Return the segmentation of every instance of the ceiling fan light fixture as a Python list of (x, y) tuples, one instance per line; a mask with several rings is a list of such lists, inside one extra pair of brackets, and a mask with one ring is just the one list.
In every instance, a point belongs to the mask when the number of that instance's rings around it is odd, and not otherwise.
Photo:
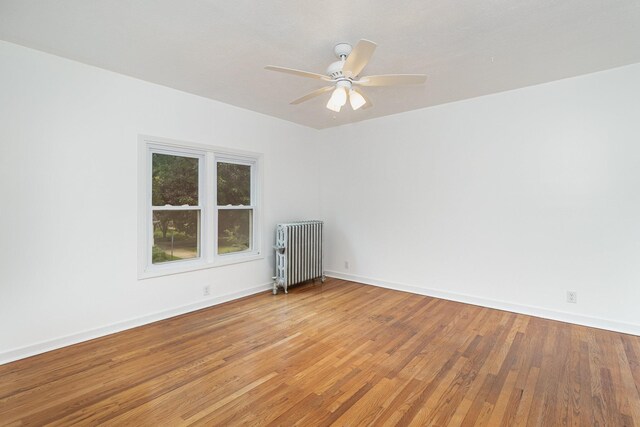
[(336, 112), (340, 111), (341, 107), (345, 105), (347, 101), (347, 96), (346, 89), (342, 86), (338, 86), (333, 92), (326, 106), (329, 109)]
[(337, 113), (340, 112), (341, 108), (341, 106), (339, 105), (333, 104), (330, 99), (326, 106), (326, 108)]
[(357, 110), (366, 104), (366, 101), (362, 95), (356, 91), (352, 89), (349, 92), (349, 98), (350, 104), (353, 110)]

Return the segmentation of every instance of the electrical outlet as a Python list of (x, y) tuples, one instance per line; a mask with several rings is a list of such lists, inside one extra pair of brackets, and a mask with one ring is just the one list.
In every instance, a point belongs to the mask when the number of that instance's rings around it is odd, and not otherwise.
[(349, 261), (345, 261), (344, 263), (344, 267), (345, 269), (349, 269)]
[(573, 291), (567, 291), (567, 302), (570, 303), (577, 303), (577, 292)]
[(203, 287), (203, 296), (209, 296), (210, 294), (210, 287), (211, 286), (207, 285)]

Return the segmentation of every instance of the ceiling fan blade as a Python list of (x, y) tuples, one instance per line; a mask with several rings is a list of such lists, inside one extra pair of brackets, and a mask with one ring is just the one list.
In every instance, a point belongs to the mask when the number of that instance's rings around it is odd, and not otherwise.
[(362, 39), (356, 45), (348, 56), (343, 67), (343, 74), (348, 78), (357, 76), (365, 67), (371, 58), (377, 46), (375, 43), (368, 40)]
[(390, 86), (397, 85), (420, 84), (424, 83), (426, 80), (426, 75), (420, 74), (390, 74), (388, 75), (366, 76), (357, 81), (353, 81), (353, 83), (363, 86)]
[(373, 106), (373, 105), (370, 99), (362, 90), (356, 89), (354, 88), (353, 90), (358, 93), (365, 99), (366, 103), (361, 108), (363, 109), (367, 109)]
[(332, 80), (327, 76), (315, 73), (304, 71), (283, 67), (277, 66), (272, 66), (270, 65), (265, 67), (266, 70), (275, 71), (294, 75), (302, 77), (317, 79), (328, 81)]
[(311, 92), (302, 97), (299, 98), (291, 102), (289, 104), (296, 105), (318, 96), (321, 95), (334, 89), (334, 86), (328, 86), (321, 88)]

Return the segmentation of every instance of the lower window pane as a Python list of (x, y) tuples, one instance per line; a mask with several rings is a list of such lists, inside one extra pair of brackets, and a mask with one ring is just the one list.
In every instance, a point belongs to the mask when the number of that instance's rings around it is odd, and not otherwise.
[(237, 252), (246, 251), (251, 249), (252, 219), (252, 209), (220, 209), (218, 212), (218, 253), (223, 254)]
[(152, 260), (153, 264), (156, 264), (195, 258), (199, 257), (200, 214), (200, 210), (190, 210), (186, 211), (153, 211), (153, 226), (154, 230), (153, 237)]

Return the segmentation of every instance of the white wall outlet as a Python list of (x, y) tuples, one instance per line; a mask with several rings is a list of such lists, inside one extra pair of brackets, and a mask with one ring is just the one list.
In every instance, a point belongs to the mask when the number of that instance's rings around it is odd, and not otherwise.
[(567, 302), (570, 303), (577, 303), (577, 292), (573, 291), (567, 291)]
[(210, 287), (211, 286), (207, 285), (203, 287), (203, 296), (209, 296), (210, 294)]
[(344, 263), (344, 267), (345, 269), (349, 269), (349, 261), (346, 261), (345, 259)]

